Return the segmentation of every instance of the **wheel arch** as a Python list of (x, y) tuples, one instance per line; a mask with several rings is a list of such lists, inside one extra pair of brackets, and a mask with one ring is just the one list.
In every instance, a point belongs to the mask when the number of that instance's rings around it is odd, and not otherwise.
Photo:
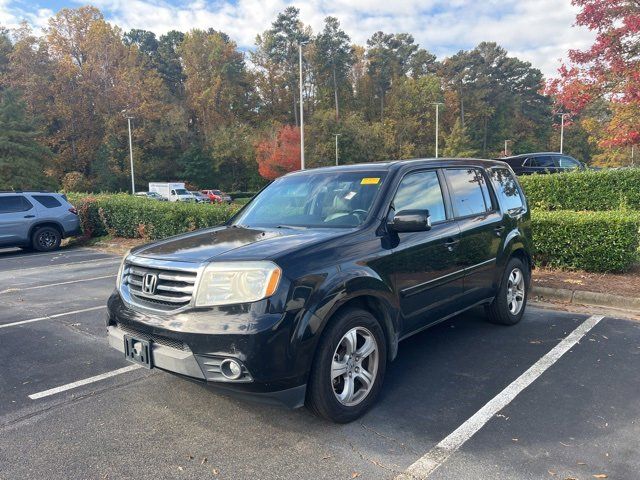
[(61, 238), (65, 238), (64, 229), (61, 224), (57, 222), (48, 220), (50, 221), (42, 221), (38, 222), (31, 226), (28, 234), (30, 242), (34, 233), (38, 228), (47, 227), (51, 227), (56, 229), (60, 234)]

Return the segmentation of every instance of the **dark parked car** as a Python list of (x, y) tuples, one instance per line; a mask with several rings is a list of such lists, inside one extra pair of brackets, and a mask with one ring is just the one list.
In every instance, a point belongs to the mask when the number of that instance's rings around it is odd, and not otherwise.
[(544, 173), (542, 174), (564, 172), (572, 170), (583, 170), (587, 167), (583, 163), (570, 156), (558, 153), (548, 152), (546, 153), (533, 153), (501, 158), (500, 160), (508, 163), (517, 175), (523, 175), (537, 173)]
[(108, 301), (108, 342), (132, 361), (230, 391), (298, 407), (306, 403), (315, 413), (339, 423), (354, 420), (374, 403), (382, 387), (386, 366), (397, 354), (400, 340), (477, 305), (485, 305), (490, 321), (511, 326), (521, 320), (525, 309), (532, 265), (530, 219), (526, 200), (511, 169), (504, 162), (483, 160), (433, 159), (343, 166), (296, 172), (279, 178), (254, 198), (224, 226), (197, 231), (133, 249), (124, 259), (118, 275), (117, 288)]
[(16, 247), (31, 248), (41, 251), (48, 251), (57, 249), (62, 239), (67, 237), (82, 234), (76, 209), (69, 203), (64, 195), (59, 193), (10, 191), (11, 192), (0, 192), (0, 247)]

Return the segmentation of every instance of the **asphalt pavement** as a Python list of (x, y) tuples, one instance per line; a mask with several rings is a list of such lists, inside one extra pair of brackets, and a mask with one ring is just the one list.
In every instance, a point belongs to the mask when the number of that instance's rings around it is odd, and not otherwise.
[[(511, 328), (486, 323), (482, 310), (474, 310), (401, 342), (398, 359), (389, 365), (380, 402), (363, 419), (347, 425), (337, 425), (318, 419), (304, 409), (294, 410), (227, 397), (218, 392), (156, 370), (134, 369), (119, 353), (106, 346), (105, 301), (113, 289), (120, 258), (91, 249), (76, 248), (45, 254), (0, 249), (0, 479), (162, 479), (166, 478), (275, 479), (387, 479), (412, 477), (440, 479), (592, 479), (595, 474), (623, 480), (640, 478), (640, 324), (634, 321), (541, 309), (530, 306), (522, 322)], [(415, 465), (435, 460), (435, 467), (427, 473)], [(441, 456), (441, 445), (456, 445)], [(557, 353), (561, 345), (568, 345), (566, 352)]]

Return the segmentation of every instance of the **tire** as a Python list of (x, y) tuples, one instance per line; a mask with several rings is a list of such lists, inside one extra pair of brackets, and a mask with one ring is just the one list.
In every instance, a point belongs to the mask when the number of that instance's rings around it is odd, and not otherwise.
[(504, 325), (515, 325), (522, 319), (527, 305), (527, 296), (530, 283), (530, 273), (529, 266), (523, 262), (520, 258), (512, 257), (508, 261), (502, 277), (498, 292), (491, 304), (486, 307), (486, 311), (489, 322)]
[(43, 227), (38, 227), (33, 233), (31, 239), (32, 248), (40, 252), (52, 251), (59, 248), (61, 241), (61, 235), (58, 229), (53, 227), (45, 226)]
[[(349, 308), (337, 314), (323, 334), (317, 349), (308, 384), (306, 404), (311, 411), (319, 416), (337, 423), (348, 423), (362, 416), (376, 401), (381, 389), (386, 368), (387, 354), (385, 336), (381, 326), (371, 313), (363, 309)], [(335, 371), (344, 372), (332, 378), (332, 366), (338, 366)], [(352, 346), (354, 337), (355, 331), (355, 352)], [(360, 358), (358, 352), (366, 354)], [(374, 350), (367, 354), (372, 346)], [(372, 377), (372, 382), (366, 387)]]

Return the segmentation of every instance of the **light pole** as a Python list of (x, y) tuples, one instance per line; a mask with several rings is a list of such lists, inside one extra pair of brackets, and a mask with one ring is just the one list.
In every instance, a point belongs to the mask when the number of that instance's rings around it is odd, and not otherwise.
[(302, 64), (302, 43), (299, 43), (299, 88), (300, 110), (300, 148), (301, 146), (300, 160), (301, 170), (305, 169), (304, 142), (304, 123), (303, 114), (304, 116), (303, 107), (303, 87)]
[(337, 133), (339, 134), (333, 134), (335, 137), (335, 163), (337, 167), (339, 163), (339, 157), (338, 142), (338, 138), (341, 134)]
[(434, 104), (436, 108), (436, 121), (435, 128), (436, 126), (435, 137), (435, 158), (438, 158), (438, 150), (439, 122), (439, 106), (444, 104), (440, 102), (433, 102), (433, 106)]
[(131, 120), (134, 118), (127, 114), (127, 110), (123, 110), (122, 112), (127, 120), (128, 124), (129, 146), (130, 160), (131, 178), (131, 182), (132, 194), (135, 195), (134, 167), (133, 161), (132, 140)]
[(513, 141), (509, 139), (505, 139), (504, 144), (504, 156), (506, 157), (508, 154), (508, 142), (509, 142)]
[(563, 151), (563, 146), (564, 128), (564, 119), (565, 115), (568, 115), (565, 113), (561, 113), (561, 127), (560, 146), (560, 152), (562, 155)]

